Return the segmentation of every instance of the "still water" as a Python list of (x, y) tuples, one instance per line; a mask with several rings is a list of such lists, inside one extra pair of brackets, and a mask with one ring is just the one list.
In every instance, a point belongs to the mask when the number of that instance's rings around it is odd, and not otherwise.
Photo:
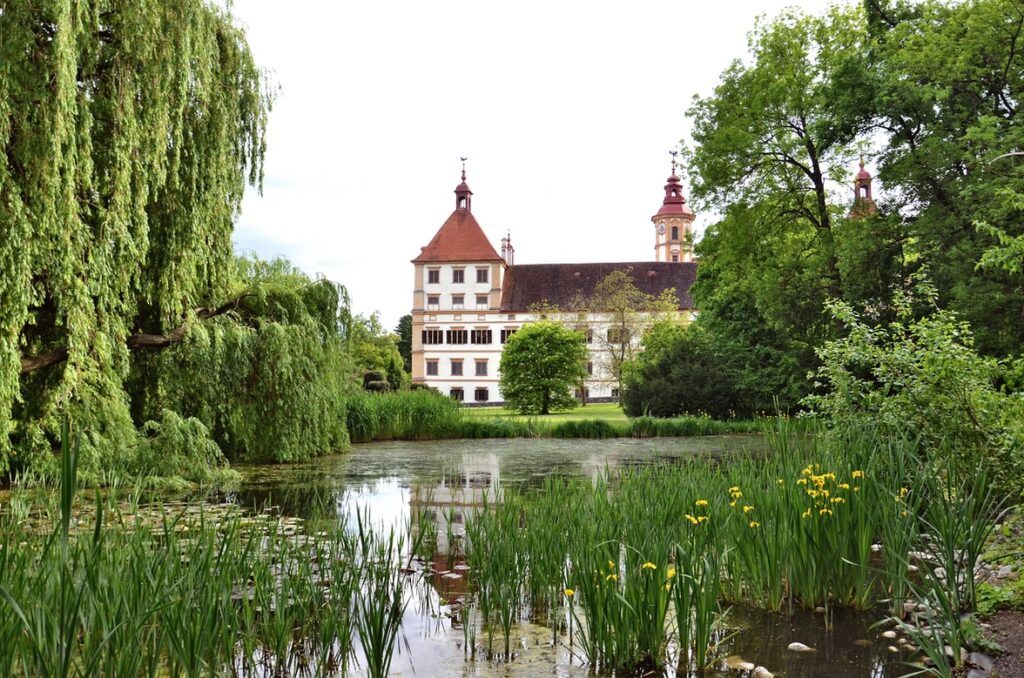
[[(460, 536), (465, 519), (485, 501), (499, 501), (505, 489), (535, 487), (552, 475), (598, 478), (632, 467), (699, 456), (712, 460), (737, 451), (761, 452), (764, 443), (759, 436), (710, 436), (701, 438), (580, 440), (526, 439), (374, 443), (355, 446), (350, 453), (286, 467), (240, 466), (245, 482), (232, 499), (243, 506), (277, 505), (282, 515), (306, 519), (354, 521), (357, 509), (367, 511), (382, 529), (393, 528), (413, 538), (426, 520), (436, 532), (439, 552), (433, 559), (434, 576), (418, 578), (413, 586), (392, 665), (392, 676), (593, 676), (562, 633), (555, 642), (550, 628), (523, 621), (513, 635), (516, 648), (512, 662), (487, 660), (486, 653), (467, 660), (463, 630), (453, 616), (466, 589), (466, 571), (445, 557), (448, 538)], [(707, 676), (750, 676), (741, 662), (764, 666), (776, 676), (815, 678), (821, 676), (896, 677), (911, 670), (880, 636), (881, 628), (870, 628), (881, 616), (837, 613), (831, 631), (826, 631), (822, 616), (800, 610), (789, 616), (733, 606), (726, 617), (731, 637), (717, 649), (718, 661)], [(796, 640), (816, 650), (802, 655), (785, 649)], [(477, 645), (485, 636), (477, 631)]]

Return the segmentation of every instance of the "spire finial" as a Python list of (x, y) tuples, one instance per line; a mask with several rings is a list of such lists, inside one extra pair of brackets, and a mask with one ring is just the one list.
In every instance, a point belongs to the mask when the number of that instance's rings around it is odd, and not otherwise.
[(670, 150), (669, 152), (672, 157), (672, 163), (671, 161), (672, 171), (672, 175), (675, 176), (676, 174), (677, 162), (676, 157), (679, 151), (675, 150)]
[(865, 162), (864, 155), (862, 152), (860, 155), (859, 165), (862, 170), (865, 168)]
[(460, 157), (462, 164), (462, 168), (461, 179), (464, 183), (466, 180), (466, 169), (465, 164), (468, 159), (467, 157)]

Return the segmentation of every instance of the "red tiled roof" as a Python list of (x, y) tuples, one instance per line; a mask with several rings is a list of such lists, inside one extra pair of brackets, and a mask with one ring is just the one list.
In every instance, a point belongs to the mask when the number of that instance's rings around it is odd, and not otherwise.
[(456, 209), (440, 228), (428, 244), (412, 262), (416, 263), (435, 262), (487, 261), (502, 261), (470, 211), (466, 209)]
[(544, 264), (534, 265), (517, 265), (509, 267), (505, 275), (502, 292), (501, 310), (507, 312), (527, 311), (531, 305), (545, 303), (554, 305), (568, 310), (577, 302), (591, 297), (597, 284), (613, 271), (631, 268), (634, 282), (640, 291), (656, 296), (667, 289), (674, 288), (678, 297), (680, 310), (694, 309), (694, 305), (689, 293), (696, 276), (697, 264), (693, 262), (634, 262), (627, 263)]

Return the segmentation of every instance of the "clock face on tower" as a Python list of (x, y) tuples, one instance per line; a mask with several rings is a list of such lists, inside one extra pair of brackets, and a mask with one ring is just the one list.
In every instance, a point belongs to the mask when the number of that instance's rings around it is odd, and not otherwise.
[(659, 234), (664, 235), (666, 230), (665, 227), (664, 223), (660, 223), (658, 227), (658, 230)]

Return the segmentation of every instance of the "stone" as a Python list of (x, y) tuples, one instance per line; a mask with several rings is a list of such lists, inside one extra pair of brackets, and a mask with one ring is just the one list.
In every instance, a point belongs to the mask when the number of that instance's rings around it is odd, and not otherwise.
[(823, 606), (819, 606), (814, 609), (815, 613), (819, 614), (823, 614), (827, 611), (826, 610)]
[(988, 678), (989, 674), (986, 672), (973, 668), (966, 673), (966, 678)]
[(755, 669), (755, 665), (753, 663), (746, 661), (739, 656), (735, 655), (727, 656), (723, 661), (724, 663), (730, 670), (745, 671), (750, 671)]
[(919, 568), (915, 565), (908, 565), (907, 568), (907, 572), (909, 573), (913, 573), (918, 572)]
[(968, 663), (977, 669), (985, 672), (989, 672), (993, 669), (994, 662), (993, 658), (981, 652), (971, 652), (968, 657)]
[(883, 548), (882, 544), (879, 544), (875, 543), (877, 544), (872, 544), (870, 548), (872, 553), (877, 553), (881, 552)]
[(801, 652), (814, 652), (815, 650), (804, 644), (799, 642), (791, 642), (787, 647), (788, 651)]
[(900, 651), (898, 647), (891, 645), (887, 648), (889, 652), (894, 653), (899, 653)]
[(761, 666), (757, 666), (753, 671), (752, 675), (751, 673), (752, 678), (774, 678), (774, 674), (768, 671), (765, 667)]
[(946, 569), (943, 567), (937, 567), (934, 571), (935, 576), (940, 579), (944, 579), (946, 576)]
[(874, 644), (872, 640), (866, 639), (858, 639), (853, 641), (853, 644), (857, 646), (869, 646)]
[(893, 639), (897, 637), (897, 635), (895, 631), (890, 630), (882, 633), (881, 636), (888, 639)]
[(1005, 565), (1000, 567), (995, 576), (1000, 579), (1004, 579), (1010, 576), (1013, 572), (1013, 565)]

